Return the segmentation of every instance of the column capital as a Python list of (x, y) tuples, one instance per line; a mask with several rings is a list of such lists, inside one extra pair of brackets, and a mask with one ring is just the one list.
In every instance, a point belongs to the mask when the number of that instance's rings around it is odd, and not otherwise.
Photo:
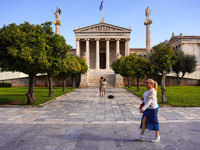
[(100, 41), (100, 38), (97, 38), (94, 40), (99, 41)]
[(77, 41), (80, 41), (80, 39), (78, 38), (74, 39)]
[(104, 39), (107, 41), (110, 41), (110, 39), (108, 38)]
[(125, 41), (130, 41), (130, 38), (126, 38)]
[(122, 40), (119, 38), (114, 39), (117, 41), (118, 41)]
[(90, 41), (90, 39), (88, 38), (86, 38), (85, 41)]

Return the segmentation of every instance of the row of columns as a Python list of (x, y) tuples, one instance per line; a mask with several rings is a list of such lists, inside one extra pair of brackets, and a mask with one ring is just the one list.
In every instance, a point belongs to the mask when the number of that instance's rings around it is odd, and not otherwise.
[[(110, 39), (105, 39), (106, 41), (106, 69), (110, 69)], [(96, 41), (96, 70), (99, 70), (100, 66), (99, 62), (100, 62), (99, 58), (100, 48), (100, 39), (95, 39)], [(91, 39), (85, 39), (86, 43), (86, 57), (88, 58), (87, 63), (89, 67), (89, 40)], [(80, 57), (80, 39), (76, 39), (76, 55)], [(120, 39), (115, 39), (116, 41), (116, 56), (120, 55)], [(128, 56), (129, 54), (129, 39), (125, 39), (125, 56)]]

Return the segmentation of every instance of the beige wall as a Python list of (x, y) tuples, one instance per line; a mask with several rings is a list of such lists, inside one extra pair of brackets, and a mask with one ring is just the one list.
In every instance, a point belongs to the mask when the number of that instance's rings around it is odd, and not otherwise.
[(25, 77), (29, 76), (25, 74), (20, 72), (10, 72), (6, 71), (4, 72), (0, 72), (0, 80), (3, 80), (17, 78)]

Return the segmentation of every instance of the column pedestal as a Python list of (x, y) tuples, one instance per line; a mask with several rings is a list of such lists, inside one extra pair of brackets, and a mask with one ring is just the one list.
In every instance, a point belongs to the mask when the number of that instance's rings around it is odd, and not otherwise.
[(116, 74), (115, 79), (115, 87), (118, 88), (123, 88), (124, 87), (124, 83), (123, 78), (120, 74)]
[(81, 88), (85, 88), (89, 87), (89, 72), (85, 73), (87, 74), (81, 74), (81, 79), (79, 88), (80, 87)]

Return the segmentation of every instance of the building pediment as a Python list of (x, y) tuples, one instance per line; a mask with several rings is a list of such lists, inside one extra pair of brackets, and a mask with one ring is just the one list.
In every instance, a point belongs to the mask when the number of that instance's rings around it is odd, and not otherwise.
[(76, 29), (73, 31), (76, 33), (90, 33), (105, 32), (120, 32), (124, 33), (122, 32), (128, 33), (126, 32), (130, 33), (132, 30), (130, 29), (117, 26), (105, 23), (100, 23), (98, 24), (97, 24), (90, 26), (82, 28)]

